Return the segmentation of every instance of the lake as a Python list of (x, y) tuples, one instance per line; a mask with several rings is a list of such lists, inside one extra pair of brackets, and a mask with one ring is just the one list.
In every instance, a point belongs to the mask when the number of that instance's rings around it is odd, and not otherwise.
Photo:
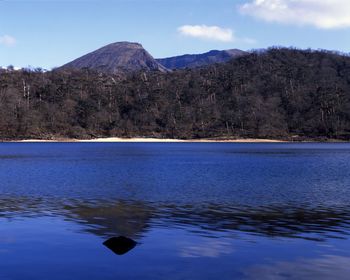
[[(94, 280), (115, 279), (221, 279), (347, 279), (350, 272), (350, 144), (284, 143), (251, 144), (233, 143), (2, 143), (0, 150), (0, 279), (61, 279), (90, 279)], [(136, 242), (136, 246), (120, 256), (103, 244), (108, 238), (125, 236)]]

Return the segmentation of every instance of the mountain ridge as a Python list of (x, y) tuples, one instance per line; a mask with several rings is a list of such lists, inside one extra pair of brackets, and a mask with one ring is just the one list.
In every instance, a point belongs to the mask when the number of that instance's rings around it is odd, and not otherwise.
[(166, 72), (178, 69), (193, 68), (205, 66), (217, 63), (223, 63), (235, 58), (248, 54), (249, 53), (238, 49), (220, 50), (212, 50), (208, 52), (199, 54), (187, 54), (179, 56), (175, 56), (166, 58), (155, 59), (140, 43), (123, 41), (109, 44), (82, 56), (58, 68), (61, 69), (81, 69), (86, 68), (95, 70), (104, 73), (113, 74), (137, 71), (141, 70), (146, 71), (153, 71)]
[(222, 63), (227, 62), (232, 59), (248, 54), (249, 53), (238, 49), (230, 49), (226, 50), (212, 50), (204, 53), (196, 54), (188, 54), (164, 58), (155, 59), (165, 67), (173, 70), (178, 69), (193, 68), (205, 66), (217, 63)]

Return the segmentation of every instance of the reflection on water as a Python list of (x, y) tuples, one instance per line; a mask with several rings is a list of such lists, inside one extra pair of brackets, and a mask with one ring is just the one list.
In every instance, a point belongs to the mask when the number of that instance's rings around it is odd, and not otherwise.
[(90, 232), (103, 236), (115, 234), (137, 237), (142, 235), (151, 226), (157, 225), (167, 227), (181, 227), (197, 233), (215, 237), (219, 232), (232, 231), (241, 231), (256, 235), (272, 237), (285, 237), (311, 239), (321, 241), (328, 238), (347, 238), (350, 228), (350, 207), (327, 209), (322, 207), (313, 209), (306, 206), (302, 208), (289, 208), (288, 205), (264, 208), (237, 208), (223, 207), (219, 205), (161, 205), (122, 201), (114, 204), (99, 204), (96, 200), (94, 205), (79, 205), (68, 207), (64, 205), (68, 217), (74, 218), (77, 222), (85, 224)]
[(86, 230), (97, 235), (105, 237), (119, 235), (134, 238), (140, 237), (149, 228), (152, 218), (156, 215), (156, 211), (153, 207), (141, 202), (136, 202), (118, 201), (114, 203), (103, 201), (84, 202), (82, 201), (70, 201), (69, 204), (65, 204), (61, 205), (67, 217), (79, 223), (84, 225)]
[(279, 262), (268, 265), (260, 266), (255, 266), (249, 269), (246, 274), (247, 279), (270, 279), (279, 280), (289, 278), (287, 279), (304, 280), (314, 279), (325, 280), (333, 279), (342, 280), (348, 280), (350, 271), (350, 258), (348, 257), (328, 255), (320, 258), (310, 259), (302, 259), (292, 262)]
[(344, 238), (348, 237), (350, 208), (346, 207), (329, 209), (325, 208), (310, 208), (306, 206), (300, 208), (290, 207), (287, 205), (283, 205), (271, 207), (249, 208), (236, 208), (222, 207), (218, 205), (212, 205), (198, 209), (187, 206), (186, 208), (176, 207), (166, 208), (168, 211), (162, 211), (163, 215), (167, 215), (166, 219), (171, 223), (196, 225), (202, 229), (215, 232), (222, 231), (239, 231), (271, 237), (283, 237), (313, 239), (322, 241), (327, 238)]
[(179, 227), (199, 235), (215, 237), (221, 232), (243, 232), (254, 236), (259, 235), (267, 237), (296, 238), (319, 241), (324, 241), (328, 238), (348, 238), (350, 231), (350, 206), (335, 207), (331, 209), (322, 207), (312, 208), (306, 206), (297, 208), (286, 205), (253, 208), (249, 207), (232, 207), (214, 204), (204, 205), (172, 205), (140, 202), (134, 201), (121, 201), (113, 202), (105, 200), (100, 201), (96, 200), (91, 201), (73, 200), (55, 200), (24, 198), (13, 198), (0, 198), (0, 217), (11, 219), (27, 217), (54, 216), (60, 216), (81, 225), (83, 230), (104, 237), (119, 235), (135, 238), (140, 238), (147, 233), (148, 229), (155, 226), (164, 227)]
[(312, 144), (260, 145), (166, 144), (66, 145), (11, 145), (0, 148), (0, 279), (166, 279), (217, 279), (219, 274), (221, 279), (345, 279), (349, 273), (350, 251), (349, 235), (350, 231), (350, 144), (328, 145)]
[[(261, 208), (233, 207), (214, 205), (171, 205), (129, 201), (121, 201), (113, 202), (109, 201), (55, 200), (11, 197), (0, 199), (1, 210), (0, 217), (11, 222), (10, 227), (27, 219), (29, 224), (34, 220), (49, 217), (67, 222), (66, 226), (74, 229), (77, 233), (84, 232), (95, 235), (104, 239), (103, 244), (117, 255), (124, 255), (135, 247), (136, 242), (126, 236), (134, 238), (140, 243), (135, 252), (146, 247), (155, 254), (166, 254), (168, 258), (173, 254), (179, 258), (190, 260), (201, 259), (218, 259), (223, 263), (246, 254), (250, 255), (248, 259), (233, 269), (241, 279), (308, 279), (312, 278), (327, 279), (337, 271), (336, 279), (345, 279), (348, 271), (349, 256), (343, 256), (344, 250), (339, 256), (327, 254), (308, 259), (298, 257), (302, 250), (321, 250), (314, 244), (326, 244), (331, 240), (347, 240), (350, 231), (349, 224), (350, 207), (340, 207), (332, 209), (303, 207), (299, 208), (294, 208), (287, 205)], [(286, 240), (304, 240), (301, 247), (296, 246), (296, 251), (292, 254), (297, 257), (295, 261), (277, 261), (273, 263), (267, 262), (262, 258), (255, 264), (251, 263), (252, 258), (251, 253), (269, 255), (271, 248), (259, 243), (263, 240), (273, 240), (276, 238), (282, 242), (278, 245), (293, 250)], [(47, 225), (55, 229), (63, 225), (51, 222)], [(251, 243), (251, 248), (240, 248), (242, 243)], [(15, 240), (8, 240), (10, 245), (17, 244)], [(171, 244), (170, 248), (161, 244), (165, 242)], [(206, 278), (201, 274), (201, 279), (216, 279), (210, 277)], [(0, 256), (7, 255), (6, 251), (0, 252)], [(0, 244), (4, 242), (0, 234)], [(311, 245), (304, 242), (316, 242)], [(329, 254), (337, 252), (332, 249)], [(120, 236), (107, 239), (109, 236)], [(276, 278), (270, 278), (272, 274)], [(71, 223), (75, 224), (74, 228)]]

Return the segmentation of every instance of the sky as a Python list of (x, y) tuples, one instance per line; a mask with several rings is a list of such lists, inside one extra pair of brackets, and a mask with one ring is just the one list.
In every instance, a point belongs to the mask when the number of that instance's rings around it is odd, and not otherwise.
[(59, 66), (110, 43), (122, 41), (140, 42), (155, 58), (160, 58), (190, 53), (201, 53), (214, 49), (234, 49), (250, 50), (278, 46), (335, 50), (347, 53), (350, 52), (350, 0), (344, 0), (0, 0), (0, 65), (5, 66), (12, 65), (18, 67), (41, 67), (47, 69)]

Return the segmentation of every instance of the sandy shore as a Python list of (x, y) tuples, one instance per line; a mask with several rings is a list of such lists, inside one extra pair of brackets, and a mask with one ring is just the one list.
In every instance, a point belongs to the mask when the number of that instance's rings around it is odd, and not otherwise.
[(95, 143), (99, 143), (99, 142), (103, 143), (124, 142), (140, 142), (161, 143), (174, 143), (178, 142), (199, 143), (201, 142), (206, 143), (216, 143), (214, 142), (223, 143), (231, 143), (229, 142), (236, 143), (274, 143), (283, 142), (285, 141), (266, 139), (195, 139), (191, 140), (171, 139), (147, 138), (125, 138), (112, 137), (108, 138), (101, 138), (81, 140), (73, 139), (58, 139), (48, 140), (30, 139), (15, 141), (10, 142), (84, 142), (88, 143), (90, 142)]

